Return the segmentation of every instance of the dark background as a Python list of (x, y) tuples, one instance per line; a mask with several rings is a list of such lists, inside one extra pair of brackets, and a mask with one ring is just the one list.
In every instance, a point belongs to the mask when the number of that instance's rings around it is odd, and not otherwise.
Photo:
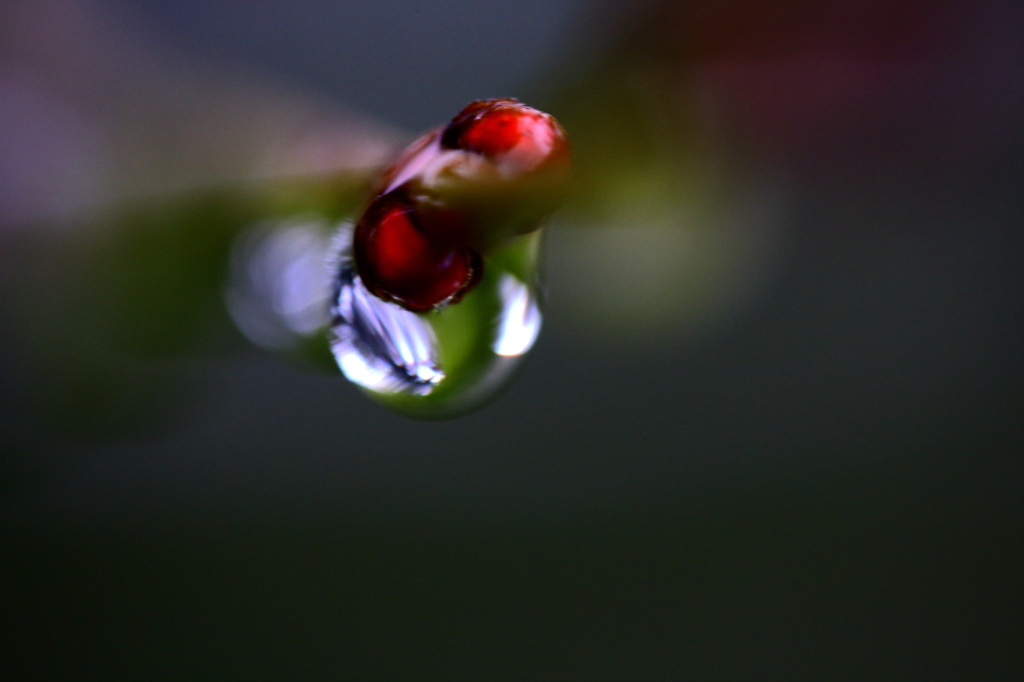
[[(9, 6), (0, 85), (3, 154), (0, 235), (0, 427), (5, 636), (0, 664), (18, 679), (1017, 679), (1024, 672), (1022, 426), (1024, 59), (1016, 4), (992, 2), (957, 9), (922, 2), (754, 4), (431, 3), (111, 2)], [(210, 313), (187, 344), (162, 327), (118, 327), (116, 306), (153, 314), (153, 295), (173, 310), (195, 308), (208, 290), (177, 287), (181, 263), (158, 253), (152, 279), (111, 292), (81, 273), (129, 271), (137, 253), (82, 216), (95, 195), (107, 201), (238, 171), (200, 153), (251, 112), (210, 132), (172, 128), (163, 103), (223, 120), (226, 110), (192, 79), (251, 83), (253, 117), (267, 100), (349, 111), (397, 139), (439, 123), (472, 98), (513, 94), (553, 111), (569, 129), (584, 187), (552, 225), (547, 254), (548, 302), (544, 333), (519, 377), (497, 401), (461, 419), (435, 423), (407, 420), (368, 401), (347, 383), (246, 345), (221, 314)], [(205, 227), (258, 216), (259, 208), (203, 195), (174, 199), (170, 235), (186, 234), (188, 272), (221, 274)], [(99, 270), (79, 269), (81, 252), (96, 253)], [(127, 343), (99, 344), (103, 324)], [(641, 140), (637, 120), (650, 121), (654, 142)], [(177, 312), (153, 316), (179, 329)], [(237, 147), (262, 150), (258, 136)]]

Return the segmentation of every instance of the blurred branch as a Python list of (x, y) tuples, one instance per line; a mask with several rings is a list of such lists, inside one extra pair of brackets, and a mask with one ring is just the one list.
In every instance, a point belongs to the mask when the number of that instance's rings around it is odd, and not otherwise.
[(382, 125), (303, 95), (196, 64), (149, 43), (124, 18), (110, 14), (101, 4), (45, 1), (0, 5), (0, 210), (0, 226), (79, 218), (83, 210), (212, 184), (366, 169), (381, 163), (403, 136)]

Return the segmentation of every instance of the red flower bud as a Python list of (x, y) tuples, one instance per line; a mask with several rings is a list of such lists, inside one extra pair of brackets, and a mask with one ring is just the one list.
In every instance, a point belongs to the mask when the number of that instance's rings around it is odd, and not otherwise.
[(416, 226), (414, 209), (396, 198), (375, 201), (356, 227), (353, 248), (360, 275), (367, 288), (378, 297), (396, 302), (411, 310), (418, 311), (428, 310), (456, 300), (476, 281), (480, 271), (479, 257), (468, 249), (451, 247), (429, 240)]
[(551, 199), (567, 174), (569, 155), (565, 133), (554, 118), (510, 98), (473, 101), (446, 125), (414, 141), (375, 184), (375, 197), (355, 228), (353, 249), (356, 268), (367, 289), (380, 298), (397, 303), (414, 312), (436, 309), (456, 301), (479, 281), (484, 255), (514, 236), (537, 229), (541, 217), (555, 204)]
[(443, 147), (474, 152), (487, 157), (509, 174), (533, 172), (549, 164), (560, 164), (568, 161), (568, 146), (564, 131), (552, 116), (527, 106), (514, 99), (492, 99), (473, 102), (456, 115), (443, 132), (441, 142)]

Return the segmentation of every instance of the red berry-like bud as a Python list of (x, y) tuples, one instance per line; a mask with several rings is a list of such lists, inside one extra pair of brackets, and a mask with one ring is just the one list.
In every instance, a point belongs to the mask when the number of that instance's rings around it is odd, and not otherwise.
[(523, 173), (537, 170), (546, 165), (568, 162), (568, 146), (564, 131), (553, 117), (513, 99), (493, 99), (473, 102), (456, 115), (443, 132), (441, 143), (444, 147), (469, 151), (483, 155), (513, 173)]
[(398, 199), (383, 197), (373, 202), (356, 227), (353, 248), (357, 269), (364, 283), (370, 291), (379, 297), (397, 302), (410, 310), (423, 311), (458, 300), (462, 293), (474, 284), (480, 273), (480, 259), (474, 252), (465, 248), (453, 248), (429, 239), (416, 227), (413, 209)]
[(556, 204), (568, 175), (569, 151), (564, 131), (554, 118), (511, 98), (474, 101), (447, 124), (415, 140), (381, 176), (374, 186), (374, 198), (355, 229), (353, 251), (355, 265), (366, 287), (375, 295), (414, 311), (437, 309), (454, 302), (473, 287), (480, 277), (483, 257), (511, 239), (537, 229), (541, 218)]

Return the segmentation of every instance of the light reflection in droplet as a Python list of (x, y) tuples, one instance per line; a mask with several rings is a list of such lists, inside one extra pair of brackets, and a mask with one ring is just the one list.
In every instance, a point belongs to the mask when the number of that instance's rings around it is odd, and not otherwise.
[(509, 357), (519, 356), (527, 352), (533, 345), (540, 331), (542, 318), (537, 300), (530, 287), (513, 276), (506, 274), (501, 277), (498, 287), (498, 294), (501, 301), (500, 316), (497, 322), (497, 332), (493, 347), (494, 352), (500, 356)]
[(332, 308), (334, 333), (330, 346), (347, 379), (369, 390), (386, 394), (403, 392), (415, 395), (428, 395), (445, 377), (439, 366), (436, 336), (427, 321), (419, 315), (377, 298), (367, 290), (349, 263), (345, 262), (339, 275), (335, 304)]

